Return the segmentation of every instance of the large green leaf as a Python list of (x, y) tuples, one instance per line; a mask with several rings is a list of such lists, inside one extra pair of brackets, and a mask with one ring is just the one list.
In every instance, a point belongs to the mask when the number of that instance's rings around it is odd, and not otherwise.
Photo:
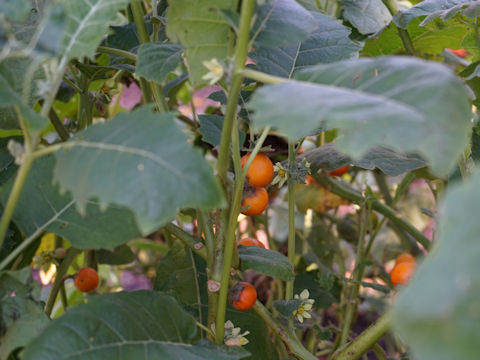
[(8, 19), (15, 21), (24, 21), (28, 15), (31, 10), (30, 1), (28, 0), (2, 0), (0, 3), (0, 12)]
[(314, 65), (321, 63), (329, 63), (354, 57), (358, 54), (360, 46), (349, 39), (350, 30), (328, 16), (318, 13), (312, 13), (318, 28), (310, 33), (308, 37), (300, 43), (279, 47), (272, 48), (268, 47), (260, 47), (248, 55), (256, 62), (258, 70), (274, 75), (290, 78), (295, 71), (304, 67)]
[(468, 143), (472, 115), (468, 92), (464, 86), (449, 69), (442, 65), (408, 57), (380, 57), (382, 58), (340, 62), (330, 65), (320, 65), (298, 73), (297, 78), (312, 82), (294, 81), (261, 87), (253, 96), (249, 106), (255, 111), (253, 122), (256, 128), (271, 125), (291, 139), (297, 139), (310, 134), (321, 125), (327, 128), (338, 128), (340, 136), (337, 142), (338, 149), (355, 159), (361, 158), (372, 146), (381, 145), (402, 152), (416, 152), (426, 159), (435, 173), (445, 175), (452, 170)]
[(65, 32), (61, 46), (60, 53), (67, 59), (87, 57), (92, 57), (97, 47), (100, 43), (107, 32), (108, 26), (117, 20), (117, 12), (128, 4), (129, 0), (89, 0), (75, 1), (63, 0), (66, 16)]
[(171, 2), (168, 11), (167, 30), (167, 34), (174, 42), (180, 42), (184, 48), (191, 81), (196, 84), (206, 83), (200, 78), (208, 72), (207, 68), (203, 65), (203, 61), (207, 61), (215, 58), (218, 60), (225, 60), (228, 54), (228, 41), (230, 30), (230, 26), (227, 21), (219, 10), (233, 10), (234, 2), (227, 0), (178, 0)]
[(379, 31), (389, 24), (392, 19), (390, 12), (381, 0), (341, 0), (343, 7), (343, 16), (362, 34), (371, 34)]
[(189, 250), (177, 245), (169, 251), (169, 253), (158, 263), (154, 285), (155, 290), (174, 293), (179, 301), (191, 307), (201, 317), (202, 298), (205, 302), (207, 298), (206, 285), (207, 278), (205, 262)]
[(433, 250), (420, 266), (410, 285), (400, 292), (394, 307), (395, 325), (401, 336), (411, 348), (415, 359), (433, 359), (440, 360), (463, 359), (476, 359), (478, 355), (478, 346), (480, 339), (480, 313), (479, 309), (480, 285), (479, 268), (480, 244), (478, 237), (480, 226), (478, 216), (480, 209), (480, 175), (478, 171), (466, 182), (451, 187), (444, 200), (438, 225), (439, 239)]
[(201, 344), (192, 344), (197, 338), (197, 329), (194, 318), (187, 314), (172, 297), (152, 291), (138, 291), (108, 294), (91, 298), (88, 303), (72, 307), (67, 313), (51, 323), (39, 336), (26, 347), (22, 358), (26, 360), (69, 359), (145, 359), (172, 359), (240, 359), (248, 354), (243, 349)]
[(106, 123), (89, 127), (69, 141), (69, 148), (56, 154), (58, 160), (54, 175), (55, 179), (59, 181), (62, 188), (71, 191), (82, 214), (88, 200), (96, 196), (102, 206), (113, 203), (127, 207), (135, 213), (136, 219), (143, 234), (151, 233), (173, 218), (179, 208), (189, 207), (212, 208), (223, 205), (222, 197), (220, 189), (213, 175), (213, 170), (198, 150), (194, 148), (187, 142), (188, 138), (174, 121), (175, 113), (154, 114), (150, 107), (142, 107), (130, 113), (123, 113)]
[(254, 40), (256, 46), (261, 47), (275, 47), (298, 43), (307, 38), (310, 33), (318, 27), (317, 23), (311, 14), (294, 0), (272, 0), (260, 5), (256, 10), (256, 20), (251, 31), (251, 39)]
[(425, 0), (406, 10), (400, 12), (395, 15), (393, 20), (397, 26), (406, 29), (409, 23), (413, 20), (419, 17), (426, 16), (436, 13), (439, 17), (443, 12), (448, 12), (450, 9), (455, 8), (460, 4), (461, 7), (462, 4), (466, 5), (473, 2), (470, 0)]
[(315, 149), (306, 152), (299, 156), (299, 160), (305, 157), (309, 163), (312, 173), (315, 173), (322, 169), (329, 171), (336, 169), (347, 164), (351, 164), (364, 169), (373, 170), (377, 167), (389, 176), (396, 176), (409, 171), (421, 168), (426, 166), (425, 161), (415, 155), (407, 155), (394, 152), (384, 147), (376, 146), (369, 149), (365, 155), (359, 159), (353, 160), (337, 151), (334, 143), (330, 143)]
[(287, 258), (282, 254), (276, 251), (264, 249), (256, 246), (239, 246), (238, 250), (240, 261), (240, 269), (243, 271), (251, 269), (259, 273), (283, 280), (288, 281), (292, 279), (294, 275), (292, 266)]
[(18, 114), (13, 107), (17, 106), (19, 110), (31, 131), (41, 131), (48, 125), (48, 119), (42, 117), (29, 107), (34, 105), (38, 98), (35, 86), (38, 80), (42, 80), (43, 76), (38, 69), (38, 65), (28, 59), (9, 59), (4, 61), (0, 62), (0, 108), (2, 112), (0, 122), (0, 129), (4, 130), (9, 129), (19, 129), (19, 123), (17, 119)]
[(49, 318), (44, 312), (42, 303), (37, 300), (40, 294), (40, 284), (34, 282), (31, 276), (31, 269), (27, 267), (18, 271), (0, 272), (0, 360), (6, 360), (11, 352), (26, 345), (32, 339), (38, 335), (49, 322)]
[(145, 79), (154, 81), (161, 84), (166, 78), (169, 72), (173, 71), (181, 61), (181, 55), (183, 51), (181, 46), (173, 44), (168, 44), (148, 43), (140, 46), (138, 50), (136, 69), (136, 74), (145, 78)]
[[(106, 209), (101, 210), (98, 201), (89, 200), (86, 205), (86, 212), (83, 216), (76, 210), (75, 202), (69, 194), (60, 194), (59, 187), (52, 184), (53, 171), (55, 164), (54, 156), (48, 156), (36, 160), (28, 176), (13, 215), (13, 220), (28, 237), (44, 230), (55, 233), (66, 238), (75, 246), (79, 248), (112, 248), (140, 235), (134, 216), (130, 210), (117, 206), (111, 205)], [(6, 204), (13, 182), (13, 178), (1, 189), (0, 200), (2, 204)]]

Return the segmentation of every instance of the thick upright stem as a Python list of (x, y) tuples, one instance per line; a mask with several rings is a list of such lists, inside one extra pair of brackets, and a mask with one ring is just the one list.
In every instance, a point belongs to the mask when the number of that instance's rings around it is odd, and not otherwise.
[[(288, 258), (293, 267), (295, 264), (295, 208), (294, 179), (290, 172), (293, 168), (295, 164), (295, 156), (294, 143), (289, 141), (288, 148), (288, 167), (289, 171), (288, 182)], [(293, 298), (293, 279), (286, 283), (286, 292), (285, 296), (286, 300)]]
[[(267, 135), (270, 128), (268, 127), (264, 129), (264, 130), (243, 170), (237, 176), (234, 190), (233, 201), (230, 211), (225, 239), (222, 268), (218, 305), (216, 324), (216, 343), (223, 343), (226, 306), (230, 273), (235, 243), (235, 233), (238, 215), (240, 210), (246, 171), (247, 171), (263, 143)], [(234, 148), (238, 150), (239, 146), (238, 141), (238, 132), (235, 128), (233, 136)]]
[(217, 164), (217, 171), (222, 183), (225, 183), (225, 179), (228, 168), (230, 155), (230, 142), (234, 118), (236, 116), (238, 99), (240, 92), (243, 80), (241, 72), (244, 68), (248, 51), (248, 45), (251, 20), (255, 4), (255, 0), (243, 0), (240, 18), (239, 33), (238, 39), (235, 52), (234, 65), (234, 72), (231, 87), (228, 96), (227, 107), (223, 123), (220, 146)]
[(9, 226), (10, 221), (12, 217), (17, 203), (26, 180), (28, 174), (33, 164), (34, 159), (32, 155), (26, 155), (21, 166), (20, 166), (7, 202), (4, 209), (0, 223), (0, 248), (2, 247), (7, 230)]

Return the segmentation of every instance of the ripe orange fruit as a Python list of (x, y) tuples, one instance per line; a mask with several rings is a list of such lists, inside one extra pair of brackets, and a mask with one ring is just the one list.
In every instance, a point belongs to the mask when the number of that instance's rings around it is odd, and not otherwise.
[[(246, 177), (249, 184), (256, 187), (264, 187), (269, 184), (272, 180), (274, 175), (274, 170), (273, 165), (271, 161), (266, 155), (262, 154), (257, 154), (251, 164), (247, 172)], [(246, 154), (241, 159), (241, 167), (244, 168), (251, 154)]]
[(98, 285), (99, 279), (97, 271), (90, 267), (80, 268), (75, 276), (74, 281), (75, 286), (79, 291), (86, 292), (90, 292), (94, 290)]
[(408, 253), (402, 253), (397, 257), (395, 262), (395, 266), (403, 262), (414, 262), (415, 264), (415, 257)]
[(237, 247), (238, 245), (247, 246), (257, 246), (262, 248), (266, 248), (265, 247), (262, 242), (254, 238), (243, 238), (245, 239), (240, 239), (237, 243)]
[(246, 209), (240, 212), (243, 214), (249, 216), (254, 216), (258, 215), (263, 212), (268, 204), (268, 194), (265, 188), (258, 187), (251, 190), (249, 190), (246, 195), (243, 199), (241, 207)]
[(341, 167), (333, 170), (328, 173), (331, 176), (337, 176), (339, 177), (343, 175), (348, 172), (349, 168), (349, 165), (345, 165)]
[(390, 274), (390, 279), (394, 286), (398, 285), (398, 284), (402, 285), (406, 285), (410, 281), (414, 274), (416, 270), (416, 262), (402, 262), (394, 266)]
[(229, 289), (228, 300), (231, 305), (237, 309), (244, 311), (249, 309), (255, 304), (257, 297), (257, 293), (255, 288), (250, 284), (246, 282), (239, 282)]

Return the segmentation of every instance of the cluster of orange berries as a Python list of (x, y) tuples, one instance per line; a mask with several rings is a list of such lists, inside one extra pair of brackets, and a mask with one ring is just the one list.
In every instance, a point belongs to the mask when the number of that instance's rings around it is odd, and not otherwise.
[[(272, 180), (274, 176), (274, 168), (270, 159), (265, 154), (257, 154), (253, 160), (247, 172), (246, 177), (247, 181), (250, 186), (245, 192), (241, 206), (243, 208), (247, 208), (240, 213), (249, 216), (256, 216), (263, 212), (268, 204), (269, 199), (267, 190), (265, 188)], [(241, 158), (241, 165), (243, 169), (251, 155), (247, 154)]]
[(402, 285), (406, 285), (410, 281), (414, 274), (416, 270), (417, 265), (415, 259), (412, 255), (407, 253), (403, 253), (396, 258), (395, 264), (390, 274), (390, 278), (393, 285), (395, 286), (399, 284)]

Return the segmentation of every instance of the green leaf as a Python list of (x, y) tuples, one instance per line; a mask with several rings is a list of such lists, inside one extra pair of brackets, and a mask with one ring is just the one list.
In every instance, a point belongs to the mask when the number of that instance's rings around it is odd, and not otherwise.
[(181, 55), (183, 51), (181, 46), (173, 44), (168, 44), (149, 43), (139, 46), (137, 57), (136, 74), (139, 76), (143, 77), (148, 80), (154, 81), (160, 84), (164, 82), (168, 74), (176, 68), (181, 61)]
[(44, 328), (51, 321), (44, 311), (41, 303), (37, 303), (29, 299), (22, 298), (19, 296), (3, 298), (0, 302), (1, 313), (0, 314), (0, 322), (2, 330), (2, 336), (0, 339), (0, 360), (4, 360), (8, 359), (11, 352), (26, 345), (30, 341), (40, 334)]
[(424, 160), (415, 155), (406, 155), (392, 151), (387, 148), (379, 146), (374, 146), (361, 158), (357, 160), (351, 160), (348, 156), (344, 155), (337, 150), (333, 142), (306, 152), (297, 158), (300, 160), (305, 157), (310, 164), (311, 173), (315, 173), (322, 169), (328, 171), (333, 170), (345, 165), (350, 164), (364, 169), (373, 170), (377, 168), (390, 176), (397, 176), (403, 173), (421, 168), (427, 165)]
[(16, 349), (24, 346), (32, 339), (37, 336), (48, 323), (49, 319), (43, 309), (43, 303), (39, 301), (41, 288), (40, 284), (33, 281), (30, 267), (26, 267), (20, 270), (0, 272), (0, 327), (1, 331), (0, 338), (0, 360), (4, 360), (8, 358), (9, 354)]
[(214, 58), (221, 61), (225, 60), (228, 54), (228, 43), (230, 28), (229, 24), (219, 10), (233, 10), (234, 3), (228, 0), (203, 0), (193, 2), (189, 0), (177, 0), (170, 3), (168, 12), (167, 29), (167, 34), (172, 41), (180, 43), (185, 50), (186, 59), (190, 74), (190, 80), (195, 84), (201, 84), (206, 82), (201, 78), (209, 71), (202, 63), (208, 61)]
[[(471, 25), (466, 23), (456, 18), (451, 20), (447, 26), (441, 22), (435, 21), (419, 28), (420, 20), (416, 19), (410, 22), (407, 29), (416, 51), (421, 53), (439, 55), (448, 47), (456, 49), (463, 47), (467, 36), (471, 32)], [(367, 40), (364, 48), (362, 54), (369, 56), (389, 55), (399, 53), (405, 53), (404, 46), (399, 36), (397, 27), (392, 24), (383, 30), (378, 38), (372, 38)]]
[(278, 279), (288, 281), (292, 279), (294, 275), (292, 266), (286, 257), (282, 254), (273, 250), (269, 250), (254, 246), (239, 246), (238, 249), (240, 261), (240, 269), (243, 271), (251, 269), (258, 273), (264, 274)]
[[(300, 274), (295, 278), (294, 287), (294, 294), (300, 294), (305, 289), (309, 289), (309, 298), (315, 300), (314, 304), (312, 306), (316, 309), (327, 309), (334, 303), (338, 303), (340, 300), (342, 286), (338, 280), (326, 273), (322, 273), (318, 270), (313, 270), (315, 271), (305, 272)], [(328, 287), (321, 285), (324, 285), (321, 280), (328, 283)]]
[(298, 309), (302, 302), (302, 300), (298, 299), (293, 299), (289, 300), (275, 300), (273, 304), (275, 309), (283, 316), (287, 318), (292, 316), (293, 312)]
[(392, 19), (392, 17), (387, 7), (383, 4), (382, 0), (341, 0), (343, 7), (343, 17), (347, 20), (362, 34), (370, 34), (378, 32), (388, 25)]
[(192, 207), (209, 209), (223, 205), (221, 192), (213, 174), (213, 170), (198, 150), (192, 147), (187, 141), (187, 137), (175, 122), (173, 113), (154, 114), (148, 105), (129, 113), (122, 113), (106, 123), (89, 127), (68, 142), (70, 148), (55, 153), (58, 160), (53, 179), (60, 182), (61, 187), (71, 191), (81, 213), (84, 213), (87, 201), (93, 197), (97, 197), (102, 207), (112, 203), (127, 207), (133, 211), (142, 234), (149, 234), (173, 218), (179, 208)]
[(177, 245), (169, 251), (163, 259), (159, 261), (156, 270), (156, 276), (154, 284), (154, 290), (165, 292), (173, 292), (178, 300), (194, 309), (198, 315), (201, 313), (202, 298), (207, 300), (206, 283), (207, 279), (205, 262), (189, 250)]
[(92, 297), (87, 304), (83, 304), (73, 307), (65, 314), (51, 323), (41, 334), (25, 348), (22, 358), (26, 360), (42, 360), (66, 358), (113, 359), (163, 359), (167, 360), (182, 359), (240, 359), (248, 354), (242, 349), (226, 349), (222, 346), (199, 344), (192, 344), (197, 338), (198, 332), (194, 318), (187, 314), (171, 296), (151, 291), (137, 291), (135, 292), (123, 292)]
[(478, 216), (480, 209), (480, 195), (478, 191), (480, 184), (480, 174), (477, 170), (466, 182), (453, 185), (449, 188), (441, 208), (441, 215), (437, 222), (439, 238), (434, 248), (419, 267), (411, 283), (399, 295), (394, 306), (394, 324), (400, 335), (410, 347), (414, 358), (443, 360), (458, 359), (475, 359), (478, 355), (478, 344), (480, 340), (480, 327), (478, 301), (480, 294), (479, 261), (480, 245), (478, 238), (480, 227)]
[(28, 15), (31, 9), (30, 0), (2, 0), (0, 3), (0, 13), (4, 15), (8, 19), (19, 22), (24, 21)]
[[(223, 123), (223, 117), (216, 115), (203, 114), (205, 115), (198, 115), (200, 126), (198, 130), (202, 135), (202, 140), (210, 144), (215, 147), (220, 144), (221, 134)], [(240, 146), (243, 146), (246, 136), (244, 132), (239, 130), (239, 138)]]
[[(393, 20), (398, 27), (406, 29), (409, 23), (413, 20), (419, 17), (432, 15), (432, 13), (435, 18), (442, 15), (447, 16), (449, 11), (453, 8), (453, 9), (457, 9), (459, 4), (461, 9), (461, 7), (472, 3), (472, 0), (425, 0), (406, 10), (398, 12), (395, 16)], [(430, 20), (425, 19), (420, 25), (421, 26)]]
[[(112, 248), (140, 235), (139, 231), (132, 213), (126, 209), (118, 206), (111, 206), (102, 212), (97, 201), (88, 201), (85, 216), (80, 215), (75, 207), (75, 202), (70, 195), (66, 194), (61, 195), (58, 186), (54, 186), (51, 182), (55, 161), (54, 156), (46, 156), (36, 160), (28, 176), (13, 215), (13, 220), (22, 230), (28, 236), (40, 231), (45, 230), (67, 238), (73, 245), (79, 248)], [(5, 205), (13, 183), (13, 178), (2, 189), (0, 197), (1, 204)]]
[(107, 32), (108, 26), (117, 20), (117, 12), (128, 5), (129, 0), (91, 0), (75, 1), (63, 0), (62, 3), (64, 5), (67, 18), (65, 28), (65, 32), (61, 46), (60, 53), (68, 60), (74, 58), (81, 58), (85, 56), (91, 58), (94, 54), (97, 47), (101, 42)]
[(96, 256), (99, 264), (119, 265), (128, 264), (135, 260), (135, 255), (128, 245), (123, 244), (111, 250), (101, 249), (96, 251)]
[(298, 43), (307, 38), (310, 33), (318, 27), (317, 23), (311, 14), (294, 0), (273, 0), (260, 5), (256, 10), (256, 20), (251, 30), (251, 39), (255, 41), (255, 46), (260, 47), (275, 47)]
[(338, 129), (340, 136), (336, 143), (339, 150), (355, 159), (360, 159), (372, 146), (385, 146), (399, 152), (415, 152), (428, 160), (433, 172), (439, 175), (446, 175), (453, 169), (458, 158), (467, 145), (472, 114), (467, 90), (451, 71), (443, 65), (406, 57), (380, 57), (382, 58), (340, 62), (330, 65), (320, 65), (298, 73), (297, 78), (305, 81), (289, 81), (281, 84), (264, 86), (254, 94), (249, 104), (254, 111), (253, 122), (256, 128), (270, 125), (293, 140), (309, 135), (319, 126)]
[(351, 31), (330, 17), (319, 13), (311, 12), (318, 27), (312, 32), (301, 43), (280, 47), (271, 48), (269, 47), (260, 47), (248, 55), (256, 62), (258, 70), (274, 75), (290, 78), (294, 72), (307, 66), (315, 65), (321, 63), (329, 63), (354, 57), (358, 54), (360, 46), (349, 39)]

